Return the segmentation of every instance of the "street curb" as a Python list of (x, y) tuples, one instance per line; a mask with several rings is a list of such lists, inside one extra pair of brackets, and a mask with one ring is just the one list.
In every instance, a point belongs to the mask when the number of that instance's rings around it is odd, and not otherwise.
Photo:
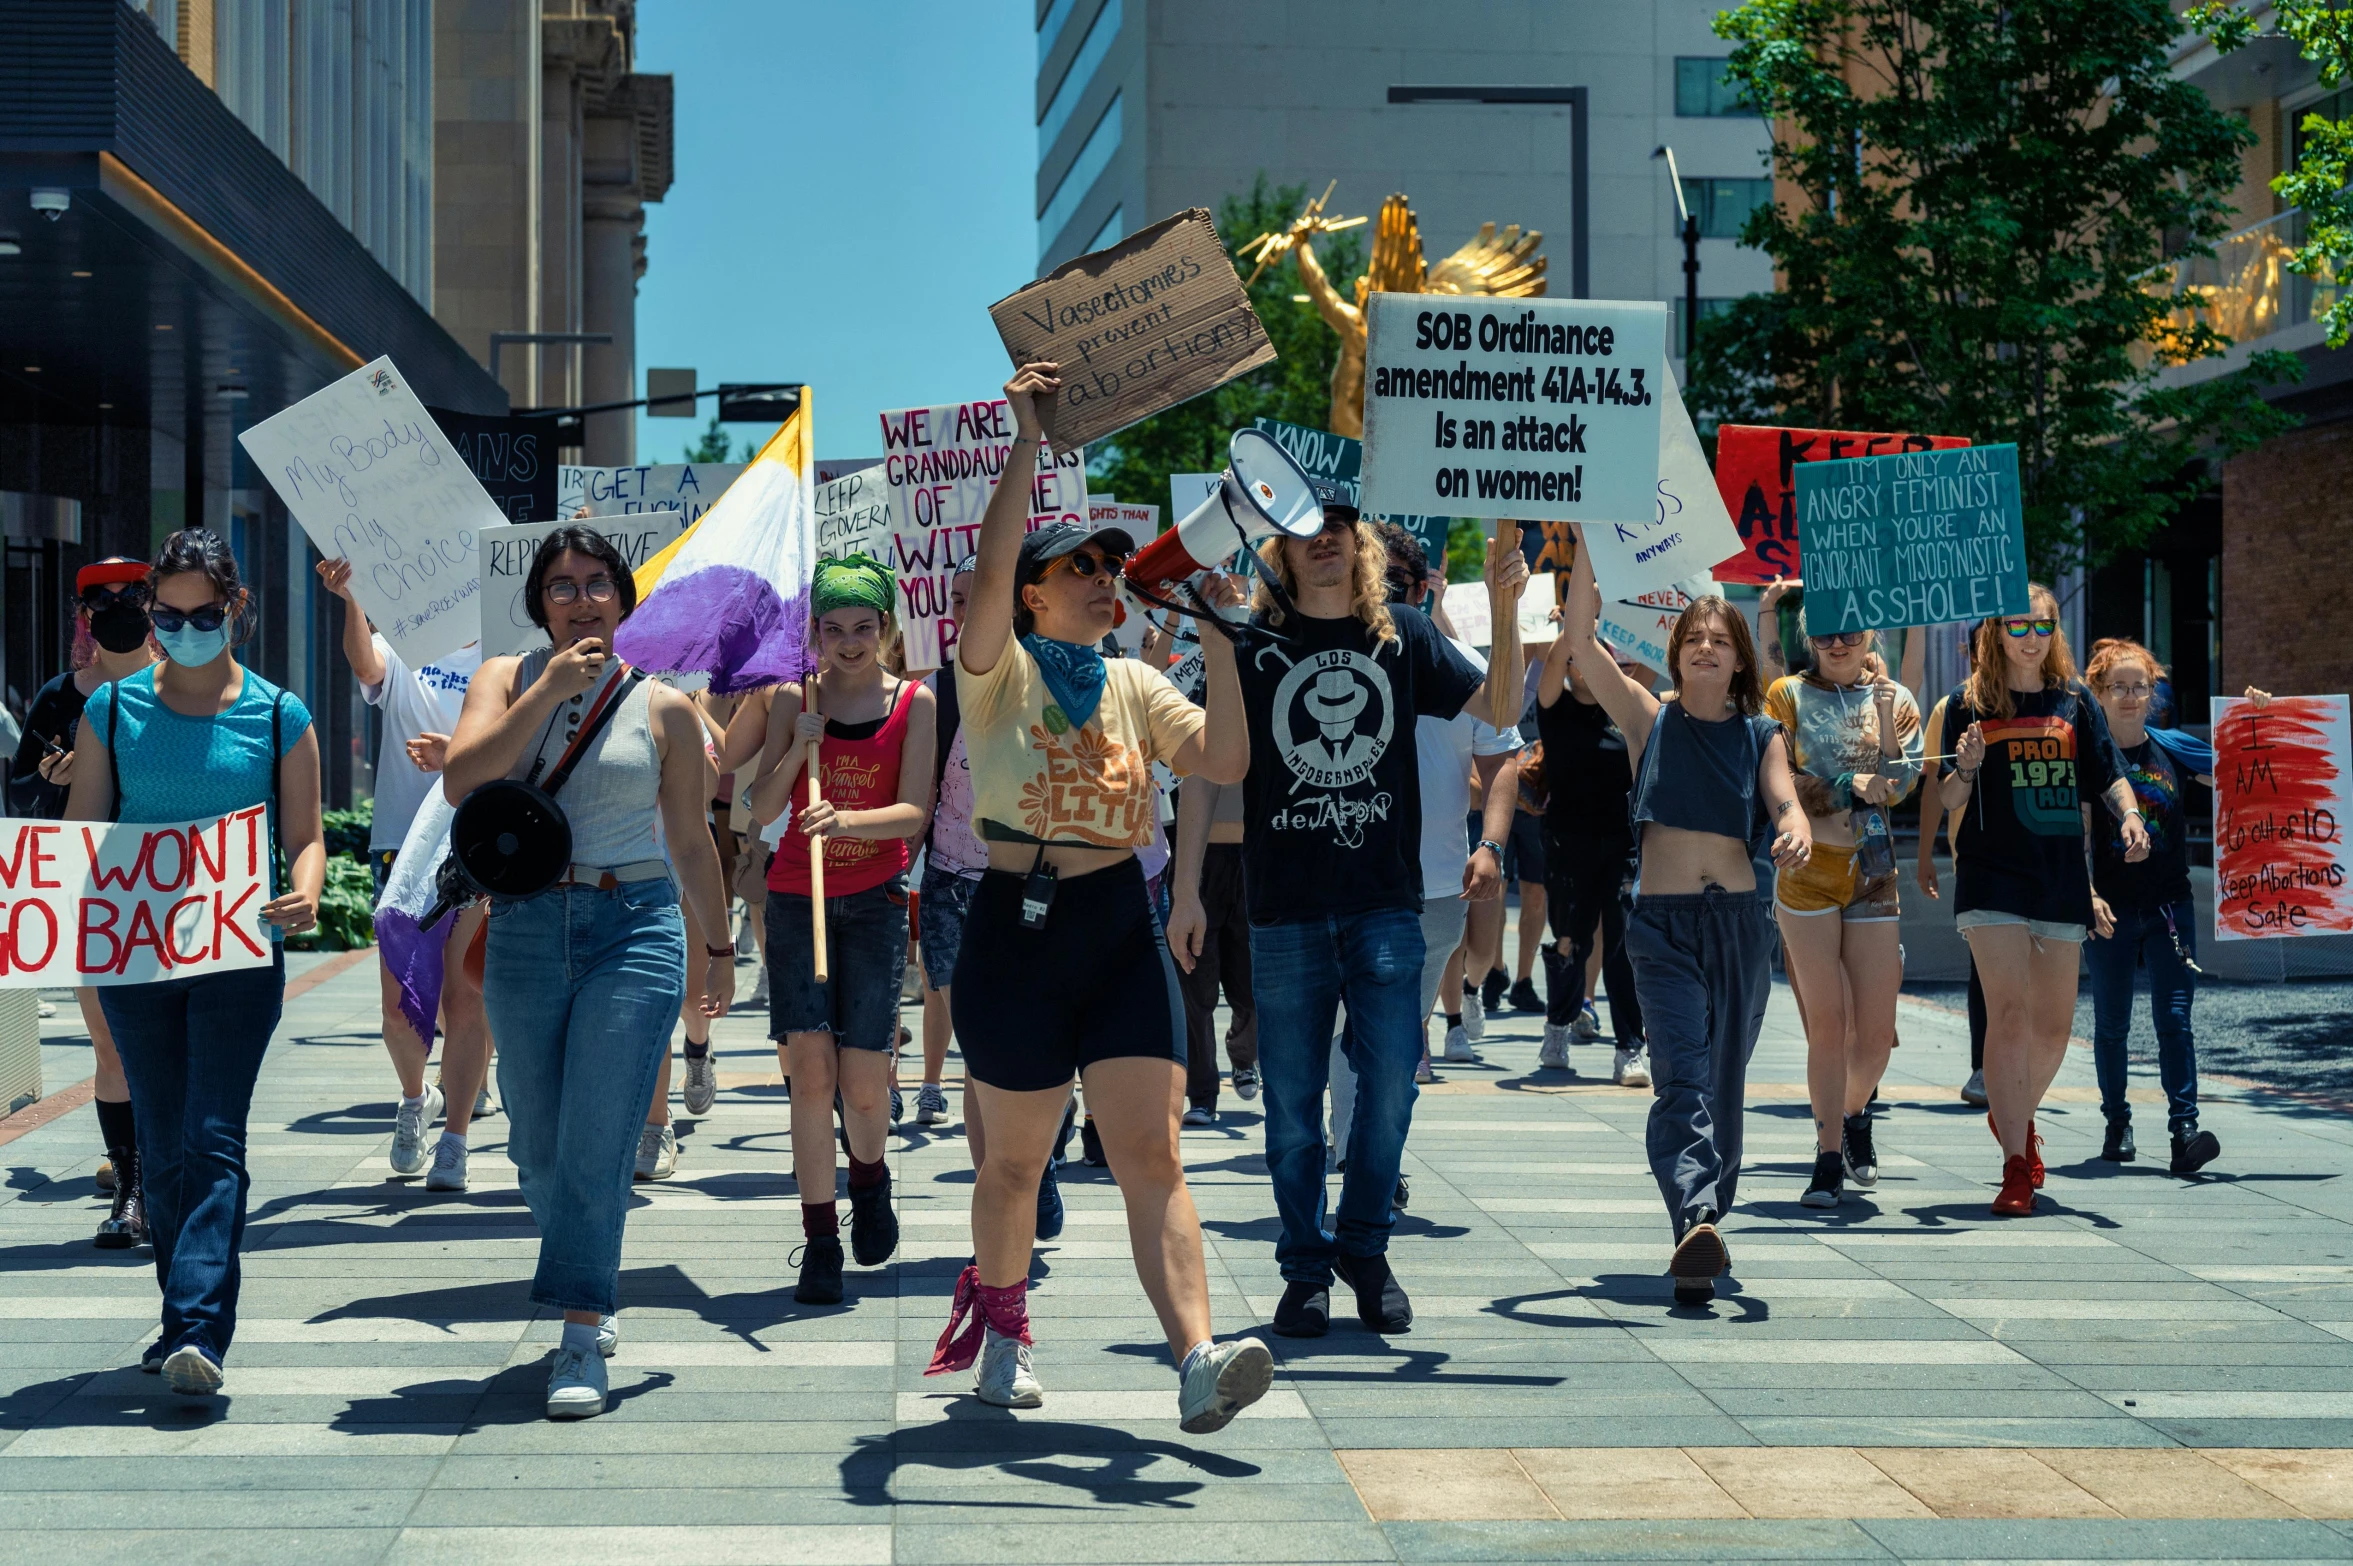
[[(94, 1076), (55, 1092), (5, 1117), (0, 1117), (0, 1146), (4, 1146), (64, 1116), (93, 1100)], [(374, 946), (357, 948), (329, 957), (285, 985), (284, 998), (289, 1001), (335, 977), (374, 953)]]

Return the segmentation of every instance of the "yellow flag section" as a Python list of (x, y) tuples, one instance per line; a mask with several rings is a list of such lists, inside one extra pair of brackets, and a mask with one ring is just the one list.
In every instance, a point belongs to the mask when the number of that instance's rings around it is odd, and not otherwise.
[(640, 604), (616, 636), (616, 653), (634, 665), (657, 674), (708, 674), (712, 691), (725, 695), (797, 678), (805, 671), (810, 585), (818, 555), (813, 493), (812, 392), (804, 386), (798, 407), (723, 495), (679, 540), (647, 561), (634, 575)]

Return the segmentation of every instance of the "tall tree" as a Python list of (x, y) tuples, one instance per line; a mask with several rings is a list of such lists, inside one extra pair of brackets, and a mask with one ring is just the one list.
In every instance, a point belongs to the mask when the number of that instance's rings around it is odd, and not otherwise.
[(1742, 238), (1773, 257), (1781, 286), (1702, 324), (1693, 353), (1691, 402), (1716, 420), (1949, 433), (2018, 445), (2030, 556), (2042, 572), (2137, 545), (2162, 526), (2181, 501), (2212, 481), (2203, 456), (2244, 451), (2294, 422), (2262, 400), (2261, 387), (2297, 376), (2290, 355), (2257, 353), (2244, 368), (2185, 385), (2168, 384), (2165, 369), (2220, 355), (2230, 344), (2199, 317), (2167, 264), (2178, 253), (2206, 253), (2225, 232), (2248, 128), (2167, 69), (2179, 23), (2164, 0), (1748, 0), (1717, 17), (1717, 33), (1735, 43), (1728, 74), (1771, 121), (1778, 201), (1752, 214)]
[[(728, 462), (731, 447), (730, 436), (715, 411), (710, 420), (697, 441), (684, 449), (683, 460), (689, 464), (720, 464)], [(755, 449), (748, 446), (743, 460), (749, 460)]]

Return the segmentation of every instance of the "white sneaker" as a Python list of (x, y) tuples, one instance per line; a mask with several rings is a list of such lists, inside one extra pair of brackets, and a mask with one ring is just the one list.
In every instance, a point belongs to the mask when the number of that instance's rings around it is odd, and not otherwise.
[(1259, 1096), (1261, 1079), (1256, 1066), (1233, 1069), (1232, 1084), (1238, 1096), (1245, 1101), (1253, 1101)]
[(1007, 1408), (1035, 1408), (1043, 1405), (1043, 1389), (1033, 1370), (1030, 1347), (1013, 1338), (1006, 1337), (987, 1327), (977, 1371), (974, 1395), (984, 1402)]
[(1467, 1038), (1474, 1042), (1483, 1040), (1485, 1031), (1484, 1010), (1479, 993), (1474, 989), (1463, 993), (1461, 1014), (1463, 1030)]
[(1244, 1338), (1213, 1345), (1195, 1359), (1180, 1381), (1180, 1428), (1188, 1434), (1203, 1434), (1222, 1429), (1239, 1411), (1262, 1398), (1271, 1384), (1273, 1361), (1269, 1349), (1256, 1339)]
[(224, 1381), (222, 1366), (193, 1344), (184, 1344), (162, 1360), (160, 1372), (173, 1392), (183, 1397), (209, 1398), (219, 1393)]
[(674, 1174), (677, 1162), (677, 1147), (674, 1129), (668, 1124), (658, 1125), (648, 1124), (642, 1127), (633, 1178), (639, 1181), (667, 1180)]
[(1651, 1077), (1646, 1067), (1644, 1049), (1638, 1046), (1631, 1048), (1620, 1048), (1615, 1051), (1612, 1081), (1618, 1085), (1636, 1087), (1651, 1086)]
[(717, 1089), (715, 1055), (708, 1053), (699, 1058), (689, 1055), (684, 1057), (683, 1102), (689, 1113), (699, 1115), (708, 1113), (713, 1106)]
[(771, 1002), (768, 970), (764, 964), (759, 969), (751, 994), (746, 998), (744, 1005), (748, 1008), (769, 1006)]
[(1984, 1083), (1984, 1074), (1982, 1069), (1974, 1070), (1960, 1091), (1961, 1101), (1976, 1107), (1987, 1107), (1989, 1102)]
[(404, 1100), (397, 1109), (394, 1135), (389, 1161), (394, 1174), (413, 1177), (424, 1170), (428, 1156), (426, 1133), (442, 1115), (445, 1100), (438, 1086), (428, 1085), (419, 1103), (412, 1107)]
[(917, 1122), (920, 1127), (946, 1123), (950, 1114), (950, 1108), (942, 1087), (936, 1083), (926, 1082), (920, 1086), (917, 1101)]
[(474, 1119), (484, 1118), (498, 1112), (498, 1105), (487, 1081), (478, 1089), (472, 1113)]
[(1466, 1027), (1458, 1026), (1447, 1029), (1442, 1059), (1454, 1063), (1476, 1063), (1480, 1058), (1471, 1047)]
[(617, 1314), (600, 1314), (596, 1330), (596, 1345), (599, 1356), (605, 1359), (613, 1358), (617, 1350), (619, 1338)]
[(547, 1417), (557, 1420), (570, 1420), (601, 1414), (605, 1408), (608, 1389), (607, 1374), (603, 1358), (592, 1350), (569, 1347), (559, 1343), (554, 1356), (545, 1406)]
[(1547, 1024), (1544, 1029), (1538, 1059), (1539, 1069), (1568, 1069), (1567, 1048), (1572, 1035), (1570, 1026)]
[(1436, 1079), (1429, 1057), (1425, 1054), (1417, 1062), (1414, 1079), (1417, 1084), (1424, 1085), (1434, 1083)]
[(1586, 1001), (1570, 1025), (1571, 1038), (1580, 1042), (1597, 1042), (1602, 1035), (1596, 1009), (1591, 1001)]
[(464, 1143), (455, 1140), (445, 1134), (435, 1145), (432, 1167), (424, 1182), (425, 1190), (441, 1192), (463, 1192), (467, 1187), (468, 1148)]

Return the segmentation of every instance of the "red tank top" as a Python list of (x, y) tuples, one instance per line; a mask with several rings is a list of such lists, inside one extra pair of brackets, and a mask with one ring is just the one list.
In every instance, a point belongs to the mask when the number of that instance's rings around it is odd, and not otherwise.
[[(860, 739), (838, 738), (831, 720), (819, 753), (820, 796), (842, 811), (883, 808), (899, 801), (901, 759), (909, 710), (918, 682), (903, 681), (890, 712), (873, 733)], [(880, 840), (836, 836), (826, 840), (826, 896), (837, 897), (871, 889), (904, 872), (911, 863), (907, 838)], [(789, 829), (779, 841), (769, 869), (768, 884), (772, 890), (806, 896), (811, 894), (808, 840), (799, 825), (807, 784), (797, 781)]]

